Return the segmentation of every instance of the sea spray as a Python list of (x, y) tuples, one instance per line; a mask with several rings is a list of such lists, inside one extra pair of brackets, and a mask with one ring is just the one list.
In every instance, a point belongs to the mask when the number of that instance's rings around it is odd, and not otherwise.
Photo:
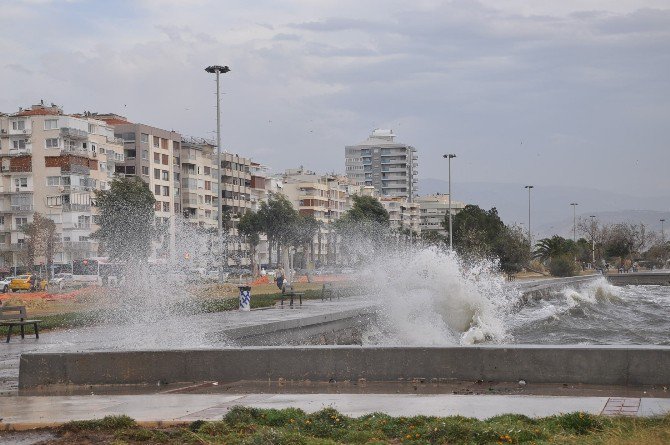
[(456, 253), (433, 247), (409, 246), (404, 249), (391, 251), (366, 262), (357, 279), (364, 284), (366, 294), (379, 304), (377, 323), (370, 328), (363, 339), (365, 344), (404, 345), (440, 345), (471, 344), (485, 341), (502, 342), (507, 338), (505, 317), (518, 299), (518, 294), (504, 287), (504, 279), (497, 271), (497, 264), (491, 261), (463, 262)]

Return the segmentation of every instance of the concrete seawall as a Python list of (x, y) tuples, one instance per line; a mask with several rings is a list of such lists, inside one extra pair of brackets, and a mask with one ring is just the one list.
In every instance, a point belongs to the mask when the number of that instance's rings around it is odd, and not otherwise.
[(639, 272), (637, 273), (631, 273), (607, 275), (607, 279), (611, 284), (619, 286), (628, 285), (653, 285), (670, 286), (670, 273), (666, 272)]
[(257, 380), (312, 380), (317, 381), (366, 379), (370, 381), (396, 381), (400, 379), (427, 379), (505, 381), (525, 380), (536, 383), (572, 383), (614, 385), (670, 385), (670, 347), (583, 346), (490, 346), (468, 347), (358, 347), (330, 346), (326, 347), (260, 347), (237, 349), (199, 350), (125, 351), (68, 353), (34, 353), (21, 355), (19, 388), (28, 388), (46, 385), (96, 385), (147, 384), (183, 382)]

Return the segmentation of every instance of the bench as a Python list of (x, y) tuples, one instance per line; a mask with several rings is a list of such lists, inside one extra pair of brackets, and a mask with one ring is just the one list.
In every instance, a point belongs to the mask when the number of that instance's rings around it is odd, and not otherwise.
[(36, 339), (39, 339), (38, 323), (42, 320), (31, 320), (27, 319), (26, 309), (25, 306), (5, 306), (0, 308), (0, 326), (7, 326), (8, 330), (6, 342), (9, 343), (14, 325), (15, 326), (20, 326), (21, 339), (25, 338), (25, 325), (33, 325)]
[(300, 305), (302, 305), (302, 296), (305, 294), (301, 292), (295, 292), (293, 286), (289, 284), (284, 284), (282, 288), (281, 301), (281, 305), (283, 308), (285, 296), (290, 298), (290, 307), (293, 307), (294, 297), (298, 297)]

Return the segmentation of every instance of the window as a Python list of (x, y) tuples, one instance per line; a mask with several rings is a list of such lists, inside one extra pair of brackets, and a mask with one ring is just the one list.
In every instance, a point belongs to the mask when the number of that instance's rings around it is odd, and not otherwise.
[(44, 129), (47, 130), (57, 129), (58, 127), (58, 120), (56, 119), (46, 119), (44, 123)]
[(16, 187), (27, 188), (28, 184), (28, 178), (26, 177), (18, 177), (20, 178), (15, 178), (15, 185)]
[(157, 201), (155, 204), (155, 211), (161, 211), (161, 202)]
[(197, 188), (202, 189), (204, 188), (204, 181), (202, 179), (198, 179), (197, 182)]
[(169, 189), (169, 187), (167, 186), (163, 186), (162, 189), (162, 195), (165, 196), (170, 196)]
[(59, 186), (60, 184), (60, 180), (61, 180), (60, 176), (51, 176), (47, 177), (47, 186)]
[(159, 185), (155, 185), (155, 187), (154, 194), (156, 195), (160, 195), (161, 191), (161, 186)]
[(204, 185), (205, 190), (211, 191), (211, 181), (206, 181), (205, 180)]
[(0, 216), (0, 226), (4, 225), (5, 222), (4, 217), (5, 216)]
[(160, 138), (156, 136), (154, 136), (153, 139), (153, 146), (156, 148), (160, 148)]
[(149, 151), (145, 149), (142, 150), (142, 154), (141, 156), (143, 160), (148, 160), (149, 158)]
[(168, 149), (168, 140), (163, 138), (161, 138), (161, 148), (164, 149)]
[(154, 179), (158, 180), (160, 178), (161, 172), (160, 174), (160, 169), (154, 168)]
[(19, 140), (14, 140), (12, 141), (13, 145), (13, 148), (17, 150), (26, 148), (26, 140), (24, 139), (17, 139)]
[(149, 135), (144, 133), (141, 133), (141, 137), (140, 139), (141, 143), (149, 143)]
[(160, 163), (160, 154), (158, 153), (154, 153), (153, 159), (154, 163)]
[(96, 125), (92, 124), (88, 124), (88, 131), (89, 133), (94, 134), (96, 131)]
[(15, 130), (25, 130), (25, 120), (17, 120), (12, 122), (12, 129)]
[(16, 217), (15, 220), (16, 226), (17, 228), (28, 224), (28, 220), (27, 217)]
[(175, 213), (179, 213), (180, 211), (180, 204), (178, 203), (174, 203), (174, 211)]
[(205, 203), (210, 204), (211, 204), (212, 200), (212, 196), (210, 195), (205, 195)]
[(144, 175), (148, 176), (149, 174), (149, 167), (147, 166), (142, 166), (142, 175)]
[(168, 202), (164, 202), (162, 203), (163, 211), (165, 212), (169, 212), (170, 210), (170, 203)]
[(162, 164), (165, 165), (169, 165), (169, 156), (167, 154), (163, 154), (162, 157)]
[(165, 170), (162, 170), (162, 179), (166, 181), (170, 180), (169, 179), (169, 171)]
[(45, 141), (46, 148), (58, 148), (60, 144), (59, 143), (59, 138), (47, 138)]
[(207, 166), (204, 166), (204, 175), (210, 175), (211, 173), (211, 168)]

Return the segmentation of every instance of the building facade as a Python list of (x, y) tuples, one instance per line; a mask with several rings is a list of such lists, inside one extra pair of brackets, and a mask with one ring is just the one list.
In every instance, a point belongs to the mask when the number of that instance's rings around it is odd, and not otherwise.
[(401, 198), (381, 198), (380, 201), (389, 214), (390, 226), (392, 229), (399, 230), (408, 230), (412, 233), (418, 235), (421, 233), (420, 218), (420, 211), (419, 204), (414, 202), (409, 202), (405, 199)]
[(367, 186), (374, 186), (380, 198), (403, 198), (411, 203), (418, 192), (418, 157), (416, 148), (395, 141), (395, 134), (390, 130), (375, 129), (366, 140), (356, 145), (345, 147), (345, 168), (347, 177), (354, 183)]
[[(36, 211), (55, 222), (55, 236), (56, 240), (53, 259), (55, 265), (68, 265), (75, 259), (86, 258), (98, 255), (98, 243), (90, 235), (98, 229), (94, 204), (94, 191), (108, 189), (117, 166), (125, 162), (123, 142), (115, 137), (113, 128), (104, 121), (89, 115), (66, 115), (61, 108), (53, 104), (49, 106), (39, 104), (12, 114), (0, 115), (0, 158), (2, 167), (0, 186), (0, 268), (19, 267), (31, 270), (36, 264), (27, 264), (27, 236), (23, 230), (26, 225), (33, 222)], [(34, 260), (39, 264), (45, 263), (45, 258), (39, 256)]]
[[(449, 194), (435, 194), (416, 197), (415, 202), (420, 206), (420, 227), (422, 233), (433, 231), (445, 236), (448, 235), (448, 231), (444, 228), (443, 223), (448, 213), (449, 205)], [(451, 200), (451, 209), (452, 217), (462, 210), (466, 206), (463, 202)]]

